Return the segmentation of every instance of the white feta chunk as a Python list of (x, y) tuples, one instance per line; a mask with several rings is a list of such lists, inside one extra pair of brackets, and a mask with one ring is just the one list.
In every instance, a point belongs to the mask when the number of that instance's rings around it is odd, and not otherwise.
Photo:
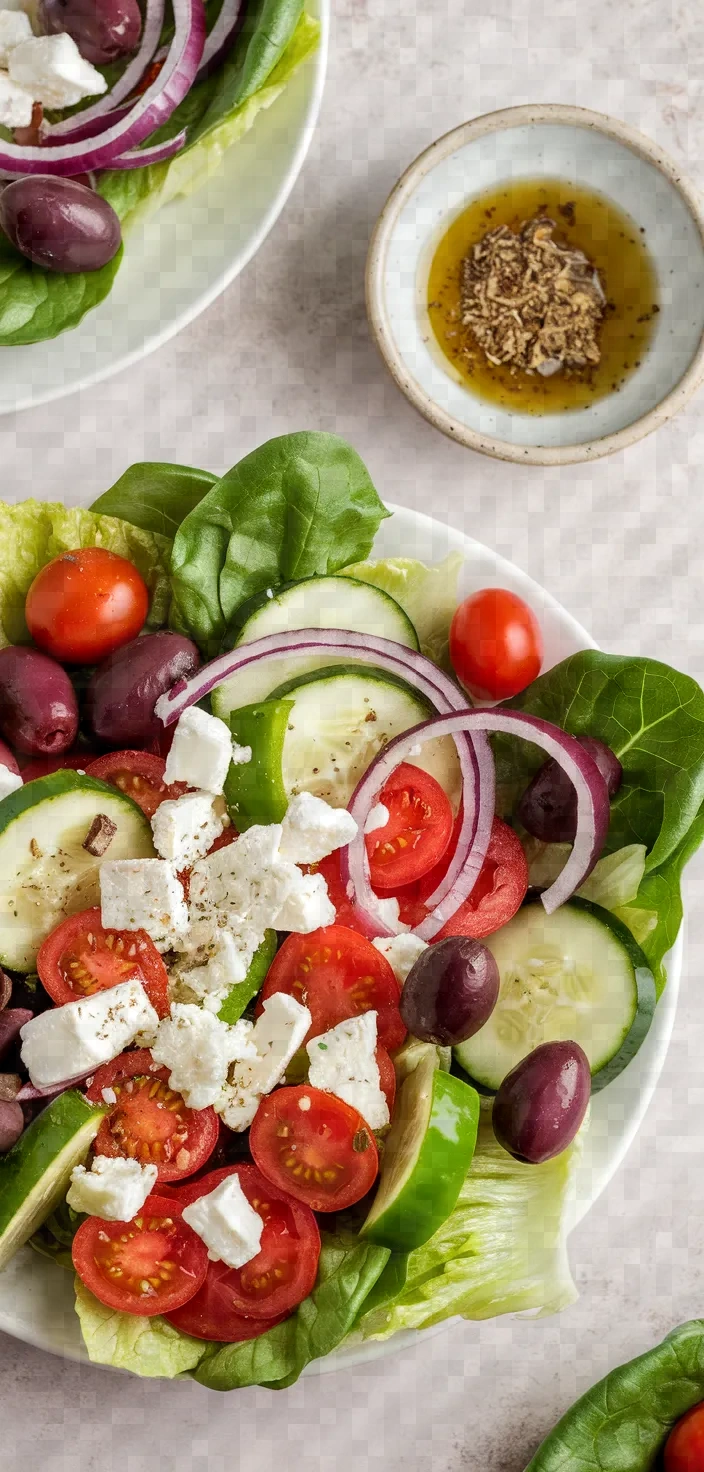
[(7, 68), (10, 52), (21, 42), (32, 36), (32, 28), (28, 15), (22, 10), (10, 10), (3, 7), (0, 11), (0, 66)]
[(225, 827), (226, 814), (223, 800), (206, 791), (194, 791), (185, 794), (179, 798), (162, 802), (151, 820), (155, 848), (162, 858), (173, 861), (178, 871), (189, 866), (206, 854)]
[(24, 1025), (20, 1035), (22, 1039), (21, 1055), (34, 1086), (47, 1086), (82, 1074), (115, 1058), (141, 1034), (158, 1028), (158, 1018), (140, 981), (132, 980), (39, 1014)]
[(249, 764), (252, 759), (252, 750), (251, 746), (238, 744), (233, 739), (231, 760), (234, 765), (242, 765)]
[(199, 1198), (184, 1209), (182, 1218), (206, 1244), (211, 1261), (222, 1261), (232, 1268), (241, 1268), (259, 1254), (264, 1221), (250, 1204), (242, 1189), (237, 1172), (222, 1180), (213, 1191)]
[(160, 951), (176, 948), (188, 930), (189, 918), (183, 890), (173, 862), (161, 859), (107, 860), (100, 866), (101, 918), (104, 928), (122, 930), (145, 930)]
[(193, 705), (185, 711), (178, 720), (173, 741), (167, 758), (164, 777), (166, 783), (185, 782), (190, 786), (217, 795), (222, 793), (232, 757), (232, 739), (228, 726), (221, 720)]
[(400, 923), (400, 912), (398, 899), (393, 896), (383, 899), (376, 898), (376, 908), (384, 922), (390, 925), (398, 928), (399, 933), (410, 931), (410, 926)]
[(188, 956), (180, 958), (171, 972), (172, 983), (182, 983), (212, 1011), (217, 1012), (233, 986), (245, 980), (254, 952), (257, 948), (252, 935), (236, 935), (231, 931), (225, 929), (218, 931), (211, 945), (204, 953), (206, 957), (202, 964), (188, 965)]
[(403, 984), (416, 961), (427, 947), (427, 943), (413, 934), (401, 934), (390, 937), (379, 937), (373, 940), (373, 945), (389, 962), (399, 983)]
[(386, 827), (389, 821), (390, 815), (389, 810), (383, 803), (379, 802), (370, 809), (364, 828), (365, 835)]
[(234, 1026), (228, 1026), (209, 1011), (193, 1004), (172, 1003), (169, 1017), (159, 1023), (152, 1051), (154, 1061), (169, 1069), (169, 1086), (182, 1095), (188, 1107), (201, 1110), (218, 1102), (227, 1078), (228, 1068), (233, 1061), (254, 1058), (257, 1052), (252, 1039), (252, 1023), (241, 1021)]
[(20, 774), (12, 772), (9, 768), (4, 765), (0, 765), (0, 800), (20, 788), (23, 784), (23, 780)]
[(158, 1172), (154, 1164), (141, 1165), (137, 1160), (118, 1156), (113, 1158), (99, 1155), (93, 1161), (90, 1172), (82, 1165), (75, 1166), (71, 1174), (71, 1183), (66, 1199), (69, 1206), (75, 1211), (108, 1220), (129, 1222), (139, 1213), (156, 1183)]
[(304, 791), (292, 798), (283, 821), (280, 857), (298, 863), (316, 863), (336, 850), (352, 841), (357, 832), (357, 823), (345, 808), (333, 808), (327, 802), (312, 794)]
[(377, 1040), (377, 1015), (375, 1011), (369, 1011), (342, 1022), (321, 1036), (313, 1038), (306, 1046), (310, 1062), (309, 1081), (311, 1086), (334, 1094), (360, 1113), (371, 1130), (381, 1129), (389, 1123), (389, 1112), (386, 1098), (380, 1086), (380, 1077), (375, 1055)]
[(307, 934), (319, 928), (334, 924), (337, 912), (329, 898), (326, 882), (321, 874), (303, 874), (298, 870), (298, 880), (292, 879), (290, 890), (278, 912), (275, 923), (277, 929)]
[(237, 1063), (230, 1071), (228, 1082), (216, 1110), (231, 1129), (238, 1131), (248, 1128), (253, 1120), (262, 1097), (270, 1092), (282, 1078), (292, 1058), (302, 1045), (312, 1021), (310, 1011), (286, 993), (275, 993), (264, 1002), (262, 1013), (254, 1025), (251, 1036), (256, 1056)]
[(32, 120), (33, 98), (31, 93), (11, 80), (6, 72), (0, 72), (0, 124), (10, 129), (30, 126)]
[(100, 72), (83, 58), (74, 40), (65, 31), (54, 35), (32, 36), (16, 45), (9, 53), (8, 68), (11, 80), (26, 89), (33, 99), (52, 109), (62, 109), (79, 103), (83, 98), (104, 93), (107, 89), (107, 82)]

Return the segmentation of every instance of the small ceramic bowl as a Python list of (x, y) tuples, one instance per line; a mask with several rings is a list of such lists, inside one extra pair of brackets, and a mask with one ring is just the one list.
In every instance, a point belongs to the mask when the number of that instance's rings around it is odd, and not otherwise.
[[(672, 160), (646, 138), (618, 120), (586, 110), (558, 105), (520, 106), (485, 115), (446, 134), (418, 157), (394, 187), (375, 229), (367, 261), (367, 307), (371, 328), (393, 377), (406, 396), (432, 424), (465, 446), (505, 460), (531, 464), (560, 464), (591, 460), (628, 446), (670, 419), (687, 401), (704, 377), (704, 215), (695, 193)], [(611, 198), (642, 228), (657, 273), (659, 313), (651, 342), (641, 364), (618, 390), (585, 408), (538, 416), (501, 408), (468, 389), (438, 347), (427, 313), (427, 283), (432, 256), (450, 223), (472, 199), (505, 181), (541, 177), (563, 179)]]

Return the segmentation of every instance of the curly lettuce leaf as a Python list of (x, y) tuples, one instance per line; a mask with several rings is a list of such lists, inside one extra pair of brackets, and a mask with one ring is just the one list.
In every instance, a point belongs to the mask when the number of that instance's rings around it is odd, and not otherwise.
[(360, 562), (346, 568), (343, 574), (368, 583), (391, 595), (408, 616), (415, 627), (422, 653), (446, 669), (450, 669), (448, 650), (449, 629), (458, 601), (458, 581), (464, 558), (459, 552), (452, 552), (441, 563), (429, 566), (412, 558), (391, 558)]
[(131, 561), (142, 575), (150, 593), (149, 628), (161, 628), (167, 621), (170, 603), (169, 566), (171, 540), (111, 517), (103, 516), (82, 508), (68, 508), (61, 504), (28, 500), (12, 505), (0, 502), (0, 647), (30, 641), (23, 611), (26, 595), (37, 573), (53, 558), (63, 552), (90, 546), (101, 546)]
[(76, 1299), (75, 1306), (89, 1358), (94, 1363), (110, 1366), (150, 1378), (172, 1378), (197, 1367), (207, 1348), (206, 1344), (183, 1333), (159, 1316), (145, 1317), (119, 1312), (98, 1301), (77, 1276), (75, 1283)]

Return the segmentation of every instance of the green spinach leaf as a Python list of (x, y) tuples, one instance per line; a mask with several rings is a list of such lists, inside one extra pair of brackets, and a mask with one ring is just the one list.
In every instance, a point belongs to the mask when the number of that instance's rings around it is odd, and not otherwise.
[(291, 1317), (252, 1341), (222, 1346), (206, 1356), (194, 1373), (196, 1380), (210, 1388), (223, 1391), (258, 1384), (281, 1390), (296, 1380), (310, 1361), (326, 1355), (336, 1348), (351, 1329), (364, 1301), (383, 1269), (390, 1255), (388, 1249), (361, 1242), (352, 1235), (323, 1233), (318, 1279), (312, 1292)]
[(123, 252), (122, 246), (112, 261), (98, 271), (69, 274), (46, 271), (16, 251), (7, 238), (0, 234), (0, 347), (28, 345), (53, 338), (62, 332), (78, 325), (86, 313), (101, 302), (109, 293), (122, 260)]
[[(699, 812), (684, 838), (663, 865), (646, 873), (641, 882), (635, 899), (617, 910), (617, 914), (632, 931), (647, 957), (654, 971), (658, 995), (662, 992), (666, 979), (662, 961), (676, 940), (682, 920), (683, 910), (680, 886), (683, 869), (704, 840), (704, 807)], [(643, 917), (648, 917), (653, 923), (643, 926)]]
[(242, 30), (217, 77), (217, 82), (207, 109), (189, 139), (191, 145), (206, 133), (221, 123), (239, 108), (263, 86), (291, 40), (303, 10), (303, 0), (251, 0)]
[(677, 1327), (659, 1346), (611, 1372), (585, 1395), (565, 1414), (531, 1460), (525, 1472), (615, 1472), (649, 1472), (672, 1427), (683, 1414), (704, 1397), (704, 1320), (694, 1320)]
[(172, 622), (195, 639), (206, 653), (215, 654), (236, 611), (246, 599), (270, 586), (320, 573), (333, 573), (368, 554), (381, 520), (388, 515), (357, 452), (342, 439), (329, 433), (299, 432), (272, 439), (247, 456), (220, 480), (183, 522), (174, 541), (171, 566), (173, 599)]
[(154, 462), (140, 462), (129, 467), (113, 486), (94, 501), (90, 507), (92, 511), (119, 518), (146, 531), (157, 533), (173, 540), (179, 525), (217, 481), (217, 477), (208, 472), (179, 465)]

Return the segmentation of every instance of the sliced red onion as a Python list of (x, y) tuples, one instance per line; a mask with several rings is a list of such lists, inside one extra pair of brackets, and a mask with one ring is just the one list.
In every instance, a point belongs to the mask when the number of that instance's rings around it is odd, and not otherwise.
[(210, 76), (219, 66), (229, 52), (236, 37), (244, 22), (246, 7), (245, 0), (223, 0), (220, 12), (206, 40), (201, 63), (196, 80), (200, 82)]
[(137, 99), (127, 114), (93, 138), (78, 142), (63, 141), (51, 147), (26, 147), (0, 142), (0, 170), (18, 174), (49, 174), (68, 176), (110, 167), (113, 160), (133, 151), (164, 123), (187, 94), (195, 78), (205, 45), (206, 24), (203, 0), (172, 0), (175, 29), (174, 37), (163, 66), (151, 86)]
[(37, 1086), (31, 1083), (24, 1084), (16, 1096), (17, 1102), (22, 1102), (46, 1098), (52, 1098), (76, 1086), (86, 1082), (96, 1071), (94, 1066), (92, 1069), (62, 1081), (43, 1086)]
[(80, 113), (53, 124), (44, 125), (43, 134), (49, 140), (72, 141), (91, 136), (82, 130), (86, 124), (103, 121), (124, 99), (128, 98), (138, 85), (157, 50), (164, 22), (165, 0), (147, 0), (146, 9), (139, 48), (113, 87), (96, 102)]
[(183, 148), (186, 141), (187, 133), (185, 129), (172, 138), (159, 144), (132, 150), (113, 159), (110, 165), (110, 169), (129, 169), (148, 166), (167, 161)]

